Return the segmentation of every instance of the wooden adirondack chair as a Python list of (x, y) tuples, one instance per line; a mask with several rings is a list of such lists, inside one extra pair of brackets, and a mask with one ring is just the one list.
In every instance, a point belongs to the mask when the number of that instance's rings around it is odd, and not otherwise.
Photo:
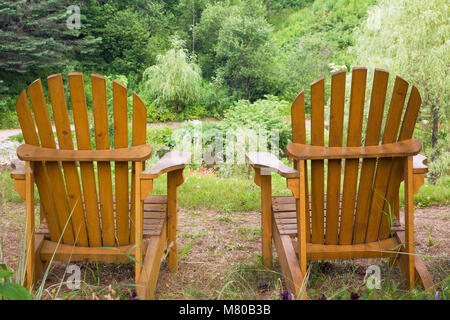
[[(15, 188), (25, 201), (27, 221), (26, 234), (26, 286), (31, 288), (49, 260), (115, 262), (136, 260), (136, 290), (140, 298), (152, 298), (154, 293), (164, 249), (169, 247), (168, 266), (172, 272), (177, 269), (177, 246), (176, 239), (177, 217), (177, 188), (183, 181), (183, 170), (190, 160), (191, 154), (187, 152), (169, 152), (150, 169), (145, 170), (145, 160), (150, 157), (152, 148), (146, 144), (146, 108), (137, 94), (133, 92), (131, 147), (128, 136), (127, 88), (117, 81), (113, 81), (113, 123), (108, 123), (106, 84), (104, 76), (92, 75), (92, 88), (95, 140), (91, 142), (89, 117), (87, 111), (83, 77), (81, 73), (69, 73), (68, 80), (76, 138), (76, 144), (73, 140), (61, 74), (49, 76), (47, 80), (57, 139), (56, 144), (41, 80), (34, 81), (27, 89), (34, 115), (34, 119), (30, 108), (26, 91), (22, 91), (16, 103), (16, 108), (25, 143), (17, 149), (18, 158), (25, 162), (23, 166), (18, 166), (11, 175), (15, 180)], [(167, 186), (167, 196), (147, 196), (153, 186), (153, 179), (164, 173), (168, 173)], [(40, 226), (35, 231), (34, 183), (36, 183), (40, 198)], [(109, 131), (114, 131), (114, 148), (110, 149)]]
[[(253, 152), (246, 155), (255, 172), (255, 182), (261, 189), (262, 217), (262, 252), (264, 264), (268, 267), (272, 267), (272, 240), (273, 238), (287, 287), (298, 296), (306, 298), (304, 279), (308, 260), (322, 260), (388, 257), (394, 258), (412, 288), (418, 280), (426, 288), (432, 287), (432, 281), (421, 258), (414, 255), (414, 215), (413, 196), (423, 183), (427, 167), (422, 163), (426, 158), (418, 154), (422, 144), (412, 136), (421, 102), (420, 95), (416, 87), (412, 86), (405, 112), (404, 105), (408, 90), (408, 83), (400, 77), (396, 77), (387, 117), (382, 132), (385, 102), (389, 73), (383, 70), (375, 69), (367, 126), (363, 126), (363, 119), (367, 72), (367, 68), (354, 68), (352, 74), (349, 118), (345, 147), (343, 143), (343, 130), (346, 76), (345, 70), (332, 74), (328, 146), (324, 146), (324, 106), (324, 77), (311, 84), (311, 144), (307, 145), (304, 90), (300, 93), (292, 104), (291, 113), (293, 142), (288, 145), (287, 153), (294, 161), (295, 169), (286, 166), (270, 153)], [(293, 192), (293, 197), (271, 197), (271, 172), (276, 172), (287, 179), (287, 187)], [(399, 204), (399, 189), (401, 181), (405, 182), (404, 194), (405, 202), (404, 226), (400, 225)], [(311, 178), (308, 183), (308, 170)]]

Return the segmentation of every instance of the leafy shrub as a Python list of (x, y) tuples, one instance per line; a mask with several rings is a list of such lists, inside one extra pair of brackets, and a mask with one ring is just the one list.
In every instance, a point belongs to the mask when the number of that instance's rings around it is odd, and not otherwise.
[(173, 40), (173, 48), (168, 51), (163, 55), (157, 56), (157, 64), (147, 68), (143, 74), (143, 89), (153, 96), (155, 105), (165, 108), (170, 108), (173, 112), (178, 113), (184, 110), (187, 106), (191, 106), (197, 104), (199, 100), (201, 92), (201, 71), (198, 66), (188, 54), (187, 50), (183, 49), (184, 42), (177, 40)]
[[(190, 166), (195, 168), (202, 165), (213, 166), (222, 162), (223, 160), (224, 138), (224, 132), (221, 124), (213, 122), (203, 122), (196, 120), (192, 121), (187, 121), (179, 128), (175, 131), (173, 135), (177, 150), (189, 151), (193, 153), (193, 158)], [(208, 154), (205, 162), (205, 152)], [(217, 136), (220, 140), (216, 141)]]
[(223, 79), (219, 78), (213, 78), (212, 82), (208, 83), (204, 80), (202, 87), (201, 105), (206, 106), (207, 115), (211, 117), (218, 118), (224, 117), (223, 116), (224, 111), (235, 101), (235, 94), (231, 94), (224, 84)]
[(173, 132), (171, 128), (164, 126), (159, 126), (157, 127), (149, 128), (147, 131), (147, 140), (146, 138), (147, 144), (152, 145), (152, 157), (155, 156), (158, 158), (162, 157), (164, 154), (172, 149), (174, 145), (174, 141), (172, 136)]
[(4, 97), (0, 96), (0, 128), (7, 128), (16, 127), (18, 126), (18, 122), (17, 115), (15, 111), (15, 102), (14, 98)]
[[(237, 102), (225, 112), (224, 118), (226, 130), (251, 129), (257, 132), (260, 130), (266, 131), (270, 138), (270, 131), (277, 131), (279, 136), (278, 145), (280, 151), (284, 152), (288, 143), (292, 138), (291, 129), (286, 119), (288, 114), (290, 114), (290, 103), (270, 95), (266, 95), (265, 99), (261, 99), (251, 103), (246, 100), (241, 100)], [(269, 138), (267, 148), (270, 149), (274, 147)]]
[[(271, 131), (276, 132), (279, 136), (274, 136), (278, 141), (279, 152), (284, 152), (288, 142), (291, 138), (291, 132), (289, 124), (286, 120), (286, 116), (289, 112), (290, 103), (273, 96), (266, 96), (265, 100), (258, 100), (252, 103), (246, 100), (239, 100), (225, 112), (223, 123), (194, 121), (187, 121), (178, 129), (174, 133), (174, 139), (178, 150), (184, 150), (193, 152), (193, 165), (205, 165), (217, 169), (222, 176), (229, 176), (247, 174), (248, 168), (245, 162), (244, 153), (249, 150), (250, 143), (256, 143), (258, 150), (270, 150), (277, 147), (271, 139)], [(267, 145), (261, 145), (259, 134), (267, 136)]]
[(200, 119), (204, 117), (208, 114), (207, 110), (205, 106), (197, 105), (193, 105), (195, 106), (187, 106), (180, 114), (180, 119), (185, 120), (189, 120)]

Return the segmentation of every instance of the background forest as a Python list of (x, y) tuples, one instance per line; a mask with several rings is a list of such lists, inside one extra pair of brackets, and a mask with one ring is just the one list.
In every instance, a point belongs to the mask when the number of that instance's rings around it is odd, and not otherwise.
[[(448, 4), (444, 1), (434, 0), (428, 1), (418, 0), (401, 1), (373, 0), (248, 0), (133, 0), (129, 1), (109, 0), (102, 1), (90, 0), (78, 1), (81, 28), (68, 28), (67, 23), (74, 12), (67, 9), (73, 2), (52, 0), (38, 1), (13, 0), (0, 3), (0, 128), (18, 127), (14, 107), (17, 94), (34, 79), (61, 72), (82, 71), (88, 80), (91, 73), (105, 74), (109, 80), (117, 79), (141, 95), (149, 110), (149, 121), (178, 121), (208, 118), (238, 122), (243, 125), (251, 125), (246, 120), (259, 113), (257, 120), (270, 127), (265, 116), (268, 108), (281, 105), (281, 113), (289, 114), (289, 104), (302, 88), (308, 92), (309, 84), (320, 76), (330, 79), (330, 72), (345, 68), (350, 72), (352, 67), (360, 65), (383, 68), (406, 79), (419, 88), (423, 98), (423, 105), (415, 134), (424, 144), (424, 150), (430, 161), (429, 181), (434, 182), (447, 173), (449, 162), (449, 135), (448, 131), (449, 101), (449, 45)], [(287, 135), (281, 139), (281, 148), (290, 140), (289, 123), (281, 120)], [(173, 133), (165, 129), (159, 134), (166, 135)]]
[[(365, 117), (367, 117), (374, 67), (390, 71), (388, 92), (392, 92), (395, 75), (400, 76), (419, 89), (422, 105), (414, 134), (423, 144), (422, 154), (427, 155), (429, 171), (424, 185), (414, 199), (417, 246), (434, 277), (436, 292), (408, 291), (398, 286), (399, 274), (384, 266), (382, 290), (368, 290), (364, 284), (365, 266), (350, 262), (344, 264), (316, 263), (308, 283), (310, 298), (315, 299), (444, 299), (450, 298), (449, 261), (450, 164), (449, 89), (450, 51), (449, 2), (444, 0), (70, 0), (2, 0), (0, 8), (0, 267), (21, 270), (20, 245), (25, 222), (23, 202), (15, 191), (9, 173), (11, 161), (16, 158), (16, 148), (23, 140), (16, 116), (15, 105), (18, 94), (38, 77), (44, 81), (51, 74), (62, 73), (66, 87), (68, 72), (80, 72), (84, 74), (88, 108), (92, 106), (90, 74), (106, 75), (110, 118), (112, 122), (112, 80), (118, 80), (142, 98), (148, 110), (147, 142), (152, 145), (153, 154), (149, 162), (153, 162), (175, 146), (177, 137), (194, 136), (199, 129), (204, 133), (240, 128), (279, 130), (279, 157), (287, 164), (285, 149), (291, 138), (290, 105), (299, 92), (305, 88), (307, 119), (310, 112), (310, 84), (320, 77), (325, 76), (326, 93), (330, 91), (331, 73), (347, 69), (346, 104), (348, 110), (352, 67), (368, 67)], [(260, 189), (253, 184), (250, 167), (246, 163), (232, 166), (204, 162), (191, 164), (186, 172), (186, 181), (180, 189), (180, 220), (179, 273), (173, 278), (165, 271), (157, 289), (159, 299), (284, 299), (280, 277), (262, 268), (260, 252)], [(61, 278), (46, 279), (45, 290), (33, 295), (33, 299), (93, 299), (111, 296), (113, 290), (120, 299), (134, 298), (132, 290), (123, 283), (133, 283), (133, 267), (89, 264), (83, 267), (84, 277), (82, 291), (62, 290), (65, 268), (56, 269)], [(273, 175), (273, 194), (291, 195), (283, 178)], [(211, 150), (215, 138), (204, 134), (201, 141), (203, 150)], [(166, 182), (164, 177), (155, 182), (154, 193), (165, 194)]]

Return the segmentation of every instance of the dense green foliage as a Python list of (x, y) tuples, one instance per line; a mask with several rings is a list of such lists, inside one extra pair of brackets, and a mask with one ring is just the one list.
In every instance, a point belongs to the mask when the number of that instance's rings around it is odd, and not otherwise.
[[(193, 120), (211, 117), (225, 120), (215, 129), (222, 130), (239, 127), (279, 129), (281, 151), (290, 138), (287, 106), (303, 88), (309, 98), (309, 83), (324, 75), (328, 93), (330, 72), (340, 69), (350, 70), (355, 66), (381, 67), (400, 75), (419, 87), (424, 103), (415, 135), (424, 142), (424, 151), (430, 159), (430, 183), (447, 174), (449, 162), (448, 99), (448, 4), (443, 1), (431, 0), (424, 9), (422, 0), (401, 1), (385, 0), (239, 0), (83, 0), (78, 2), (80, 29), (67, 28), (74, 12), (69, 1), (44, 0), (40, 1), (7, 0), (0, 3), (0, 127), (17, 127), (14, 105), (18, 93), (37, 77), (43, 78), (56, 72), (82, 71), (85, 75), (88, 107), (91, 103), (89, 73), (97, 73), (107, 75), (109, 98), (112, 79), (117, 79), (141, 95), (147, 107), (149, 121), (168, 121)], [(192, 123), (188, 123), (178, 131), (191, 130)], [(211, 145), (215, 138), (209, 136), (204, 142)], [(310, 111), (310, 99), (306, 98), (306, 112)]]
[[(188, 57), (187, 51), (181, 47), (182, 42), (178, 41), (174, 41), (173, 48), (168, 51), (163, 55), (157, 56), (157, 63), (145, 70), (144, 75), (143, 84), (144, 94), (148, 92), (150, 96), (154, 99), (154, 104), (160, 109), (156, 111), (161, 115), (160, 120), (173, 120), (174, 116), (199, 103), (201, 94), (201, 86), (202, 80), (199, 67)], [(172, 116), (172, 118), (163, 119), (162, 115)]]
[[(382, 67), (405, 78), (419, 89), (422, 99), (421, 113), (419, 117), (420, 121), (415, 131), (415, 135), (421, 140), (424, 146), (424, 152), (429, 156), (431, 161), (429, 178), (433, 181), (447, 172), (450, 165), (450, 134), (449, 129), (450, 97), (448, 89), (450, 85), (449, 71), (450, 59), (450, 44), (449, 40), (450, 28), (448, 21), (449, 12), (448, 5), (445, 1), (433, 0), (428, 1), (425, 9), (421, 0), (412, 0), (390, 1), (379, 1), (378, 5), (370, 9), (367, 21), (361, 28), (358, 33), (355, 51), (358, 60), (361, 64), (373, 67)], [(414, 27), (410, 24), (414, 20)]]
[[(224, 119), (224, 128), (235, 132), (239, 136), (239, 130), (248, 129), (253, 130), (255, 134), (266, 133), (267, 145), (261, 145), (260, 148), (267, 148), (267, 150), (273, 149), (274, 152), (284, 154), (288, 142), (292, 139), (290, 127), (286, 121), (286, 116), (290, 111), (290, 103), (273, 96), (269, 96), (251, 103), (247, 100), (241, 100), (237, 102), (225, 112)], [(272, 140), (279, 144), (277, 145), (272, 143)]]
[[(68, 10), (71, 2), (49, 0), (30, 3), (20, 0), (9, 0), (0, 4), (0, 25), (2, 29), (0, 51), (0, 127), (17, 126), (15, 116), (8, 111), (13, 109), (17, 94), (33, 80), (57, 72), (82, 71), (88, 76), (91, 72), (112, 76), (125, 75), (129, 88), (142, 94), (150, 111), (150, 120), (174, 120), (193, 119), (205, 116), (221, 117), (226, 109), (239, 99), (254, 101), (270, 94), (292, 100), (298, 92), (316, 78), (328, 71), (330, 61), (351, 66), (352, 60), (346, 49), (353, 44), (353, 31), (362, 21), (371, 1), (347, 0), (334, 1), (330, 0), (277, 1), (265, 0), (180, 0), (162, 1), (156, 0), (108, 1), (86, 0), (79, 2), (80, 29), (69, 29), (66, 23), (71, 21), (74, 11)], [(188, 71), (184, 76), (179, 70)], [(167, 75), (171, 79), (164, 84)]]

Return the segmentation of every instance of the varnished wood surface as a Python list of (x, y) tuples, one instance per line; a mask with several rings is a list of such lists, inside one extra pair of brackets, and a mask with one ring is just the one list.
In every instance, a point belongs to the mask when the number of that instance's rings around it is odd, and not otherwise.
[(402, 141), (396, 142), (373, 146), (361, 147), (326, 147), (289, 143), (287, 149), (289, 156), (298, 160), (330, 159), (344, 159), (379, 158), (383, 158), (402, 157), (416, 155), (420, 152), (422, 145), (420, 141), (416, 139), (409, 139)]
[(298, 171), (292, 168), (287, 166), (283, 163), (274, 155), (268, 152), (250, 152), (245, 155), (251, 165), (258, 168), (263, 169), (268, 169), (271, 171), (276, 172), (282, 176), (286, 178), (294, 178), (299, 176)]
[(173, 151), (165, 154), (161, 159), (157, 161), (157, 163), (150, 168), (146, 170), (141, 173), (141, 179), (155, 178), (162, 174), (167, 173), (165, 172), (173, 171), (185, 168), (189, 163), (192, 157), (192, 153), (190, 152)]
[(88, 162), (96, 161), (100, 162), (121, 161), (143, 161), (148, 159), (151, 155), (151, 145), (143, 145), (107, 150), (65, 150), (40, 147), (27, 144), (21, 144), (17, 150), (17, 154), (20, 160), (27, 161), (63, 161), (73, 162), (71, 161)]

